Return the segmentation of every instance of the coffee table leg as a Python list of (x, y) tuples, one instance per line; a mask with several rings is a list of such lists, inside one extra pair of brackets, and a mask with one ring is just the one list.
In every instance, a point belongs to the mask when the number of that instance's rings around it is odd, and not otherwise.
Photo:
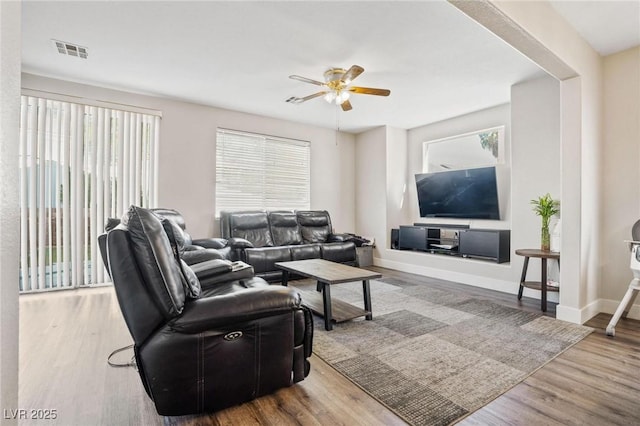
[(372, 320), (372, 310), (370, 292), (369, 280), (363, 280), (364, 307), (365, 311), (366, 311), (370, 312), (365, 316), (366, 320)]
[(282, 285), (284, 286), (288, 286), (289, 272), (285, 270), (283, 270), (282, 275)]
[(322, 287), (323, 297), (323, 306), (324, 314), (325, 330), (330, 331), (332, 330), (332, 313), (331, 302), (330, 285), (325, 283), (318, 282), (318, 287)]

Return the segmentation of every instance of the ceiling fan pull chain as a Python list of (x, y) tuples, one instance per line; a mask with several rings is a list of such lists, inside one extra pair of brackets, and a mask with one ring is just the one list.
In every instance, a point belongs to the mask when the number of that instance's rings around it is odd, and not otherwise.
[(339, 109), (339, 104), (336, 104), (335, 106), (336, 120), (336, 130), (335, 145), (338, 146), (338, 141), (340, 128), (339, 121), (340, 114)]

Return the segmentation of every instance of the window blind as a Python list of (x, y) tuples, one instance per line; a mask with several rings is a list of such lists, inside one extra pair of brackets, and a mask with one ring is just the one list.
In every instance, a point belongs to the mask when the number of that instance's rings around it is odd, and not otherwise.
[(218, 129), (216, 147), (216, 217), (223, 210), (297, 209), (304, 210), (310, 208), (310, 142), (223, 129)]
[(28, 96), (21, 96), (20, 154), (19, 158), (20, 176), (21, 249), (20, 288), (22, 292), (76, 287), (109, 281), (99, 253), (97, 238), (103, 231), (106, 220), (111, 217), (119, 218), (131, 204), (147, 207), (156, 206), (156, 161), (160, 117), (151, 115)]

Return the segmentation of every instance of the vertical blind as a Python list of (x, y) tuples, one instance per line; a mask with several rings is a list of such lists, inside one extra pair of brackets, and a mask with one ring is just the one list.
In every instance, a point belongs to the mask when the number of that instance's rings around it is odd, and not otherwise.
[(156, 202), (156, 160), (160, 118), (157, 116), (22, 95), (21, 104), (20, 148), (20, 207), (21, 217), (20, 288), (22, 292), (75, 287), (108, 282), (97, 244), (97, 236), (102, 233), (106, 220), (111, 217), (120, 217), (129, 205), (154, 206)]
[(218, 129), (216, 151), (216, 215), (225, 210), (278, 209), (310, 209), (310, 146), (309, 142), (223, 129)]

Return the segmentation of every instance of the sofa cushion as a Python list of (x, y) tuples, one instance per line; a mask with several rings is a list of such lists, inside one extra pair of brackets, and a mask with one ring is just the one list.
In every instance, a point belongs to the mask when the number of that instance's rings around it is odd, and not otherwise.
[(241, 238), (245, 239), (252, 243), (254, 247), (269, 247), (274, 246), (269, 227), (268, 217), (266, 212), (245, 212), (241, 213), (229, 213), (228, 219), (229, 221), (230, 237)]
[(171, 245), (173, 249), (177, 250), (177, 255), (182, 256), (185, 250), (185, 242), (182, 230), (177, 223), (170, 219), (161, 217), (161, 222), (164, 229), (169, 239)]
[(275, 246), (280, 246), (302, 244), (303, 240), (297, 220), (295, 212), (270, 212), (268, 216), (272, 238)]
[(122, 224), (128, 228), (133, 253), (143, 278), (158, 307), (166, 318), (175, 317), (181, 313), (185, 302), (185, 294), (180, 267), (174, 256), (169, 239), (162, 225), (160, 218), (149, 210), (132, 205), (122, 219)]
[(321, 258), (321, 244), (303, 244), (305, 245), (290, 246), (291, 258), (292, 261), (310, 259), (317, 259)]
[(182, 237), (184, 241), (184, 245), (188, 246), (192, 244), (192, 239), (190, 235), (186, 230), (186, 226), (185, 221), (182, 215), (177, 211), (173, 209), (159, 208), (149, 209), (162, 219), (169, 219), (179, 227), (182, 232)]
[(324, 211), (297, 211), (296, 213), (302, 236), (305, 243), (325, 243), (332, 231), (328, 212)]
[(291, 255), (289, 247), (265, 247), (263, 248), (249, 248), (245, 249), (245, 253), (246, 263), (250, 264), (254, 269), (256, 274), (273, 271), (280, 271), (274, 264), (277, 262), (291, 261)]
[(196, 274), (191, 268), (184, 260), (180, 259), (180, 265), (184, 280), (183, 279), (183, 284), (185, 291), (187, 297), (191, 299), (196, 299), (200, 297), (201, 293), (201, 285), (199, 280)]
[(354, 242), (338, 242), (336, 243), (327, 243), (321, 245), (322, 259), (335, 262), (356, 264), (356, 248)]
[(186, 254), (185, 249), (183, 233), (182, 229), (172, 220), (167, 218), (162, 218), (161, 221), (170, 243), (176, 262), (178, 262), (182, 276), (182, 283), (187, 298), (195, 299), (199, 297), (201, 293), (201, 288), (199, 280), (194, 272), (182, 258)]

